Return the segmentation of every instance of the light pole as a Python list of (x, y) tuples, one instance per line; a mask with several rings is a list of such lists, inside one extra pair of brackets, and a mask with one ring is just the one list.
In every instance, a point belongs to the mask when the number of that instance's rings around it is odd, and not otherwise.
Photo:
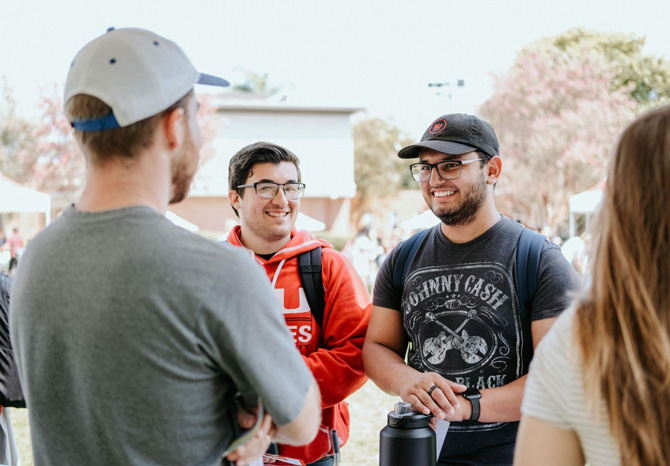
[[(438, 88), (446, 87), (448, 88), (448, 97), (449, 101), (448, 110), (451, 114), (452, 91), (451, 93), (451, 82), (436, 82), (434, 83), (428, 83), (428, 87), (433, 87), (437, 88), (436, 95), (443, 95)], [(456, 82), (456, 87), (464, 87), (464, 80), (459, 78)]]

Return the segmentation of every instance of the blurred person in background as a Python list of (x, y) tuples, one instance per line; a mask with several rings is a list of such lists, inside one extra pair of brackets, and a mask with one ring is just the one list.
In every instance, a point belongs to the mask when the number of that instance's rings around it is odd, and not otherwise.
[(670, 464), (670, 285), (670, 189), (670, 107), (666, 106), (639, 117), (623, 132), (609, 166), (608, 180), (592, 240), (594, 244), (590, 260), (591, 286), (557, 322), (541, 344), (533, 360), (522, 408), (523, 414), (517, 445), (515, 465), (602, 465), (650, 466)]
[(24, 245), (23, 239), (19, 233), (18, 228), (13, 228), (13, 234), (8, 238), (7, 242), (9, 246), (10, 254), (9, 271), (11, 272), (13, 268), (17, 268), (19, 259), (23, 251)]
[(353, 239), (351, 246), (351, 258), (354, 268), (365, 284), (368, 291), (371, 291), (374, 281), (374, 275), (375, 271), (373, 266), (377, 251), (371, 233), (370, 227), (365, 226), (358, 231)]

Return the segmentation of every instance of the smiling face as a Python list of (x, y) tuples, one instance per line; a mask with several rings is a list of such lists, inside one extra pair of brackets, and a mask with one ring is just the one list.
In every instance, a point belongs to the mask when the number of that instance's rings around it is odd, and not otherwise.
[[(290, 233), (295, 223), (300, 205), (300, 200), (286, 200), (283, 190), (279, 189), (273, 200), (261, 198), (255, 193), (254, 187), (244, 188), (242, 197), (234, 190), (230, 190), (229, 197), (232, 205), (238, 211), (241, 227), (241, 241), (247, 247), (257, 253), (264, 254), (275, 252), (290, 241)], [(279, 184), (299, 181), (297, 166), (290, 162), (260, 163), (253, 166), (243, 184), (252, 184), (262, 181), (273, 182)]]
[[(425, 181), (420, 183), (423, 196), (433, 213), (446, 225), (466, 225), (472, 222), (487, 199), (487, 179), (479, 161), (470, 164), (462, 165), (461, 174), (458, 178), (444, 181), (434, 168), (429, 181)], [(477, 151), (458, 155), (449, 155), (425, 148), (421, 153), (419, 158), (421, 162), (434, 163), (447, 160), (471, 160), (481, 158)]]

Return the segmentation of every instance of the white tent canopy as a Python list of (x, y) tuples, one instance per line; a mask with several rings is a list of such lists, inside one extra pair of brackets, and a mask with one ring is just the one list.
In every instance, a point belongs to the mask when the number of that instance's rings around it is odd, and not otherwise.
[(45, 224), (49, 224), (51, 219), (51, 199), (49, 195), (40, 192), (21, 185), (0, 173), (0, 213), (45, 213)]
[(312, 232), (323, 231), (326, 227), (325, 223), (320, 221), (300, 212), (299, 211), (296, 221), (295, 225), (298, 230), (306, 230)]
[(576, 236), (576, 216), (581, 214), (586, 216), (587, 229), (592, 215), (596, 212), (602, 199), (604, 186), (607, 180), (603, 180), (596, 185), (585, 191), (570, 197), (569, 204), (570, 237)]
[(412, 217), (402, 222), (400, 225), (403, 229), (410, 231), (417, 230), (422, 230), (436, 225), (440, 223), (440, 219), (429, 209), (423, 212)]
[(195, 224), (192, 223), (172, 212), (168, 210), (165, 214), (165, 217), (177, 226), (181, 227), (189, 231), (194, 232), (199, 231), (199, 227)]

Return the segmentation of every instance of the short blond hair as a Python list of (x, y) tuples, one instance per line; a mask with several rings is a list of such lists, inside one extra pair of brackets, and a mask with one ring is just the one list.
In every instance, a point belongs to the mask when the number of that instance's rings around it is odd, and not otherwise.
[[(191, 91), (167, 109), (158, 114), (124, 127), (88, 132), (74, 130), (75, 137), (84, 150), (91, 156), (94, 163), (103, 162), (113, 157), (120, 157), (132, 159), (153, 143), (155, 131), (163, 117), (178, 108), (182, 108), (187, 112), (187, 105), (194, 91)], [(68, 102), (66, 109), (67, 117), (71, 120), (84, 120), (103, 117), (112, 113), (112, 109), (98, 98), (84, 94), (74, 95)]]

